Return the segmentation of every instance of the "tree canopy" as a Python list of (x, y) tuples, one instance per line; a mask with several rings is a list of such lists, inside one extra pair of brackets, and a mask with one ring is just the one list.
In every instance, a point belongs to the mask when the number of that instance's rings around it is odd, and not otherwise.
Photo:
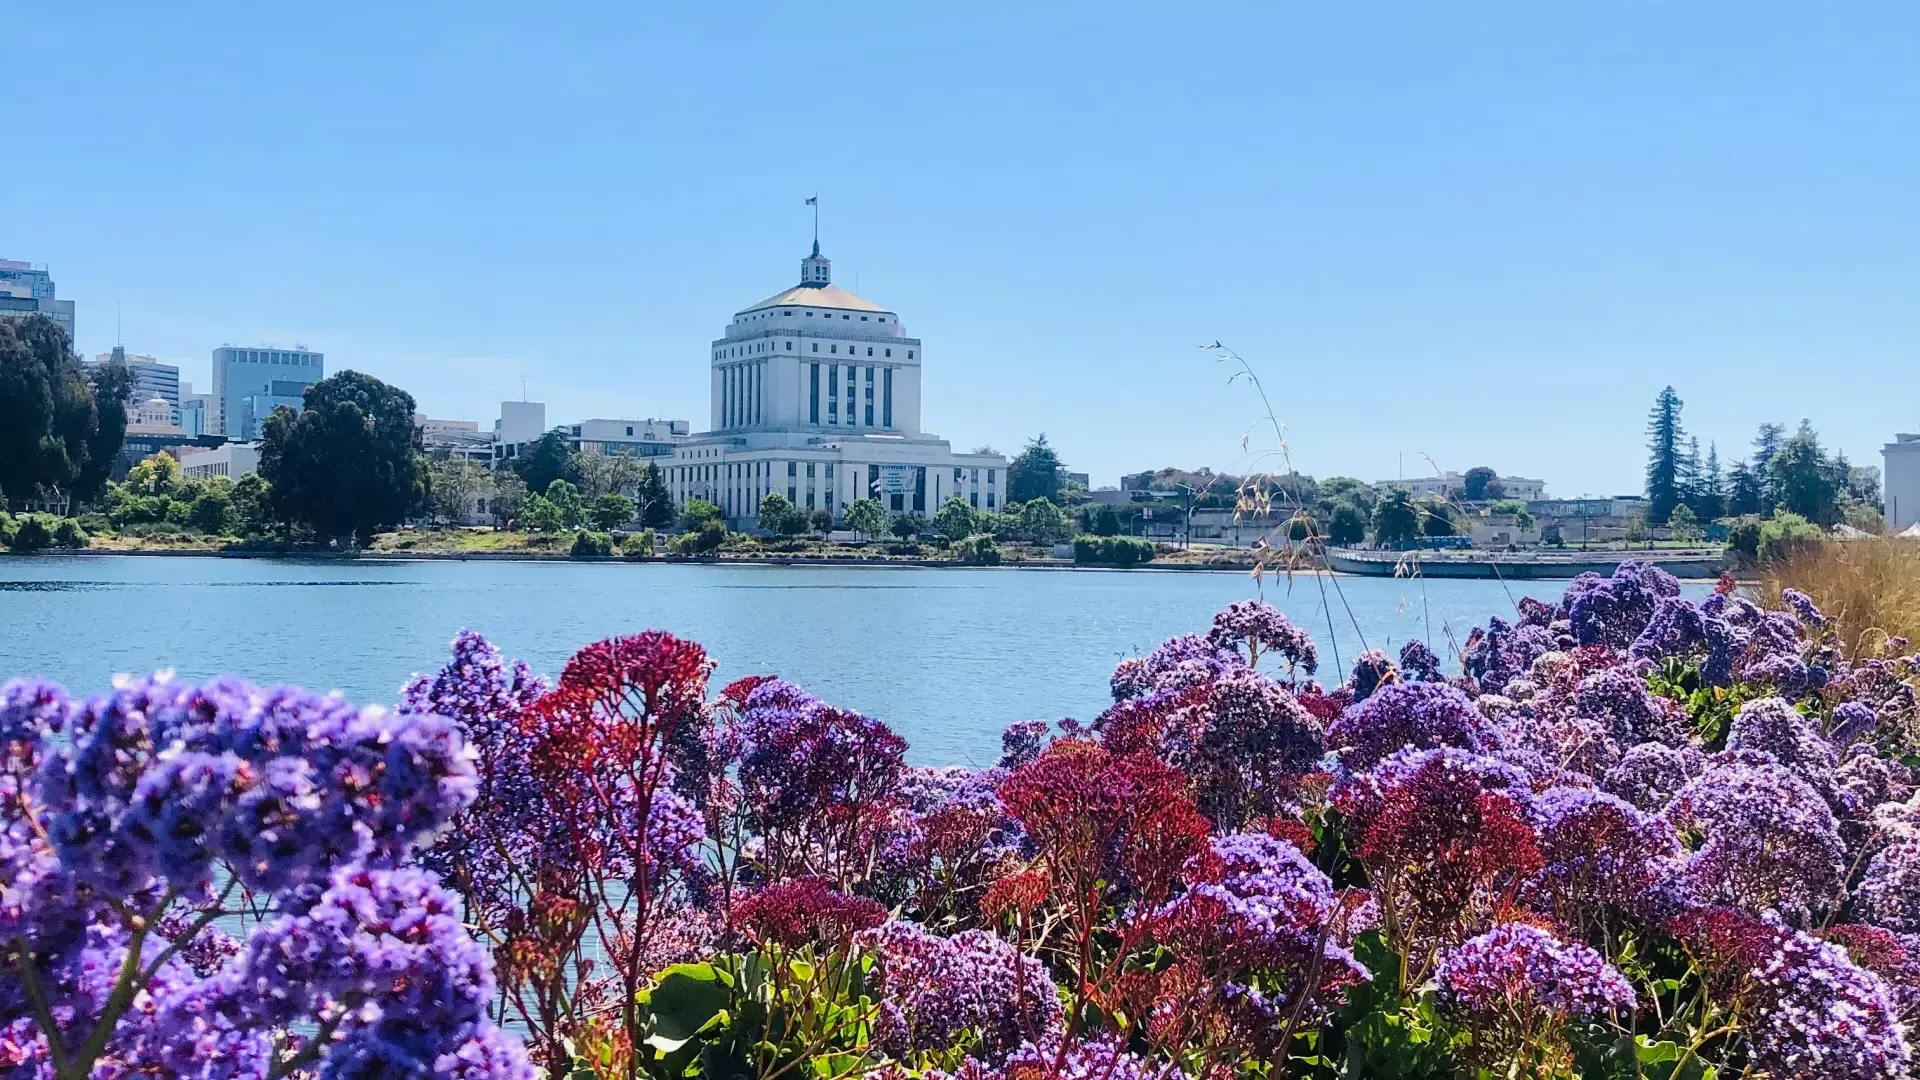
[(673, 522), (674, 518), (673, 500), (663, 472), (656, 463), (648, 462), (640, 473), (634, 496), (638, 518), (643, 527), (663, 527)]
[(306, 389), (300, 412), (281, 406), (268, 417), (262, 433), (260, 472), (269, 484), (274, 512), (284, 520), (308, 527), (319, 537), (364, 543), (380, 530), (394, 528), (422, 505), (428, 491), (420, 435), (413, 422), (415, 403), (411, 395), (378, 379), (348, 369), (323, 380)]
[(847, 528), (870, 538), (878, 535), (888, 528), (889, 522), (886, 510), (877, 499), (863, 498), (848, 504), (844, 512), (844, 522)]
[(132, 375), (124, 364), (107, 364), (84, 370), (73, 354), (65, 330), (43, 314), (0, 321), (0, 491), (13, 503), (24, 503), (39, 494), (63, 493), (84, 501), (94, 499), (104, 488), (120, 451), (126, 425), (125, 403), (132, 386)]
[(1647, 517), (1652, 524), (1664, 524), (1683, 497), (1686, 477), (1682, 459), (1684, 433), (1681, 423), (1682, 402), (1672, 387), (1668, 385), (1657, 397), (1648, 421), (1649, 457), (1646, 474)]
[(1008, 468), (1007, 502), (1023, 503), (1036, 498), (1045, 498), (1057, 504), (1060, 492), (1062, 463), (1056, 451), (1048, 444), (1046, 435), (1042, 433), (1027, 443), (1019, 455), (1013, 459)]
[(511, 462), (512, 469), (521, 475), (530, 491), (544, 492), (555, 479), (568, 479), (571, 483), (575, 478), (570, 471), (569, 439), (561, 429), (555, 429), (547, 432), (534, 442), (525, 446), (522, 453)]
[(1469, 501), (1480, 501), (1490, 498), (1488, 491), (1489, 485), (1498, 479), (1496, 471), (1487, 466), (1476, 466), (1467, 470), (1463, 477), (1463, 497)]
[(1392, 487), (1380, 500), (1373, 511), (1372, 520), (1376, 545), (1391, 546), (1409, 543), (1419, 535), (1421, 527), (1420, 512), (1405, 487)]

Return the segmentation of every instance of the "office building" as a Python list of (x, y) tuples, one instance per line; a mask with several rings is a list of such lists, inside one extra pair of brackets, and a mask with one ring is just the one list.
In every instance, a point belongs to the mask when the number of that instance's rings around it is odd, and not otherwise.
[(34, 267), (28, 262), (0, 259), (0, 318), (20, 318), (36, 314), (47, 315), (66, 330), (71, 347), (75, 332), (75, 315), (73, 301), (56, 299), (56, 285), (47, 269)]
[(178, 366), (164, 363), (152, 356), (127, 353), (123, 346), (115, 346), (110, 352), (97, 354), (92, 363), (98, 365), (117, 363), (127, 367), (133, 378), (129, 399), (130, 411), (157, 397), (167, 402), (172, 414), (170, 422), (178, 422), (181, 403), (181, 382)]
[(223, 346), (213, 351), (212, 362), (213, 385), (211, 422), (213, 431), (236, 441), (249, 441), (259, 438), (259, 425), (277, 404), (300, 407), (305, 388), (324, 378), (324, 354), (300, 347), (284, 348)]
[(218, 476), (236, 480), (241, 477), (258, 471), (260, 456), (258, 443), (233, 443), (229, 442), (193, 452), (189, 451), (180, 457), (183, 473), (187, 478), (203, 480)]
[(207, 434), (212, 395), (195, 393), (190, 382), (182, 381), (180, 385), (179, 402), (179, 426), (190, 435)]
[(874, 496), (891, 511), (930, 517), (944, 500), (955, 495), (986, 511), (1004, 505), (1006, 459), (1000, 455), (956, 453), (948, 441), (921, 430), (922, 342), (908, 336), (896, 313), (831, 283), (830, 265), (815, 241), (811, 255), (802, 260), (799, 283), (737, 313), (710, 349), (711, 401), (709, 429), (677, 446), (668, 477), (677, 504), (697, 497), (716, 503), (734, 523), (753, 521), (766, 494), (780, 492), (802, 511), (826, 510), (837, 517), (855, 500)]

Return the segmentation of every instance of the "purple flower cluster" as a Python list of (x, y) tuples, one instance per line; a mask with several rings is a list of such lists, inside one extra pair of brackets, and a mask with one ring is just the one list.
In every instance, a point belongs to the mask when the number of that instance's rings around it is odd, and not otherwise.
[(1580, 944), (1563, 942), (1539, 927), (1521, 923), (1504, 923), (1443, 953), (1435, 972), (1442, 999), (1452, 1008), (1499, 1023), (1516, 1014), (1538, 1011), (1561, 1017), (1585, 1017), (1634, 1008), (1637, 999), (1629, 982), (1590, 947)]
[(1628, 908), (1638, 903), (1647, 891), (1672, 873), (1681, 849), (1672, 827), (1663, 818), (1642, 811), (1615, 796), (1584, 788), (1558, 787), (1536, 795), (1531, 806), (1538, 837), (1537, 846), (1544, 861), (1532, 886), (1562, 913), (1605, 902)]
[(1652, 620), (1659, 599), (1679, 595), (1679, 583), (1672, 575), (1650, 564), (1628, 561), (1620, 563), (1610, 579), (1591, 573), (1579, 575), (1567, 591), (1566, 605), (1571, 631), (1580, 645), (1602, 645), (1625, 650), (1643, 633)]
[(1340, 943), (1345, 928), (1344, 910), (1328, 879), (1290, 843), (1265, 834), (1239, 833), (1213, 839), (1209, 852), (1189, 865), (1189, 890), (1167, 904), (1153, 917), (1159, 936), (1175, 948), (1246, 977), (1265, 971), (1264, 984), (1286, 988), (1302, 977), (1320, 951), (1322, 982), (1334, 986), (1369, 980), (1370, 974)]
[[(77, 704), (51, 684), (14, 682), (0, 690), (0, 883), (0, 936), (32, 944), (35, 973), (63, 1021), (59, 1033), (37, 1030), (15, 979), (0, 980), (0, 1036), (21, 1065), (83, 1051), (74, 1034), (90, 1030), (124, 974), (131, 951), (149, 972), (135, 981), (135, 1007), (122, 1014), (105, 1041), (87, 1043), (97, 1075), (265, 1076), (273, 1048), (291, 1031), (322, 1031), (302, 1052), (324, 1077), (443, 1075), (462, 1058), (471, 1077), (531, 1077), (524, 1051), (486, 1018), (492, 966), (453, 913), (454, 899), (420, 871), (401, 868), (415, 848), (454, 818), (475, 796), (474, 764), (454, 722), (440, 715), (355, 708), (339, 698), (284, 688), (262, 690), (229, 678), (197, 686), (165, 676), (124, 680), (110, 693)], [(251, 888), (260, 924), (238, 944), (204, 921), (224, 909), (213, 885), (230, 881)]]
[(1405, 678), (1412, 681), (1423, 681), (1432, 682), (1441, 680), (1440, 663), (1438, 658), (1427, 644), (1416, 639), (1411, 639), (1402, 644), (1399, 654), (1399, 666)]
[[(1122, 1041), (1115, 1037), (1101, 1036), (1064, 1045), (1057, 1039), (1037, 1045), (1024, 1045), (1008, 1058), (1004, 1072), (1008, 1080), (1177, 1080), (1182, 1074), (1172, 1065), (1155, 1066), (1127, 1051)], [(975, 1080), (963, 1069), (957, 1080)]]
[(1363, 701), (1385, 682), (1398, 681), (1400, 673), (1386, 653), (1377, 649), (1363, 651), (1355, 662), (1348, 684), (1355, 702)]
[(1326, 743), (1338, 752), (1342, 766), (1353, 771), (1365, 771), (1399, 750), (1453, 747), (1482, 754), (1499, 748), (1503, 742), (1497, 729), (1464, 693), (1451, 685), (1430, 683), (1390, 683), (1366, 700), (1347, 707), (1327, 728)]
[(1599, 781), (1602, 789), (1623, 799), (1642, 811), (1658, 812), (1664, 809), (1680, 789), (1700, 771), (1704, 758), (1699, 751), (1690, 747), (1679, 749), (1660, 743), (1648, 742), (1629, 748)]
[(1238, 601), (1216, 614), (1207, 641), (1215, 647), (1240, 654), (1248, 666), (1256, 666), (1263, 655), (1273, 654), (1285, 660), (1290, 671), (1311, 675), (1318, 669), (1317, 649), (1310, 635), (1270, 605), (1260, 601)]
[(945, 1050), (970, 1030), (977, 1036), (976, 1056), (994, 1065), (1025, 1043), (1040, 1043), (1059, 1037), (1062, 1014), (1057, 992), (1042, 961), (1022, 956), (1014, 947), (987, 931), (970, 930), (948, 937), (937, 936), (912, 923), (894, 920), (859, 935), (858, 943), (876, 958), (876, 984), (881, 1010), (876, 1041), (891, 1055)]
[(1842, 882), (1844, 848), (1833, 812), (1820, 794), (1803, 780), (1762, 753), (1728, 753), (1709, 761), (1703, 773), (1683, 786), (1665, 810), (1666, 818), (1679, 830), (1705, 838), (1686, 858), (1681, 873), (1702, 902), (1726, 904), (1756, 914), (1775, 912), (1792, 920), (1805, 920), (1813, 908), (1833, 900)]
[(1854, 964), (1844, 949), (1801, 932), (1780, 932), (1772, 949), (1760, 958), (1751, 975), (1760, 992), (1759, 1007), (1750, 1013), (1750, 1037), (1755, 1063), (1777, 1076), (1836, 1078), (1840, 1080), (1898, 1080), (1908, 1076), (1912, 1058), (1889, 987), (1881, 977)]
[(1761, 751), (1826, 796), (1834, 790), (1836, 760), (1833, 749), (1816, 730), (1812, 721), (1779, 696), (1752, 700), (1741, 708), (1729, 728), (1726, 746), (1729, 751)]

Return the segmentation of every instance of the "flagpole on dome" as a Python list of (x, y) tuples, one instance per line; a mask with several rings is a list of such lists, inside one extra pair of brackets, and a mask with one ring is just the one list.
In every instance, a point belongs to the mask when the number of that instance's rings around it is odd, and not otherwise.
[(806, 205), (813, 208), (814, 216), (813, 256), (819, 256), (818, 234), (819, 230), (819, 221), (818, 198), (816, 194), (806, 199)]

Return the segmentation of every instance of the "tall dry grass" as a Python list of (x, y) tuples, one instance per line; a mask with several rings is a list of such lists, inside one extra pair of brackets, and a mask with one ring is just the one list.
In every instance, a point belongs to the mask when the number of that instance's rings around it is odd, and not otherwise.
[(1836, 626), (1837, 633), (1850, 650), (1861, 655), (1879, 654), (1887, 636), (1900, 636), (1920, 642), (1920, 541), (1891, 538), (1877, 538), (1842, 542), (1830, 541), (1797, 552), (1783, 563), (1768, 568), (1763, 574), (1761, 592), (1768, 606), (1780, 606), (1782, 589), (1792, 587), (1808, 594)]

